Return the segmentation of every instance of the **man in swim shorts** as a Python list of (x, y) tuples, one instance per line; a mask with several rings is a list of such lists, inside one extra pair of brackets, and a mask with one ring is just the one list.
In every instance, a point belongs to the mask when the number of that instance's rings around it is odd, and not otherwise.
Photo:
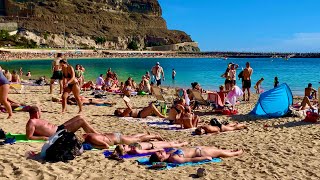
[(88, 122), (83, 119), (80, 115), (76, 116), (59, 126), (52, 124), (45, 120), (40, 119), (41, 112), (39, 108), (37, 106), (34, 106), (30, 107), (29, 112), (30, 118), (26, 125), (26, 133), (27, 139), (34, 140), (48, 140), (48, 136), (49, 137), (53, 135), (57, 132), (61, 130), (65, 129), (71, 132), (75, 132), (79, 129), (81, 128), (87, 133), (97, 133), (88, 123)]
[(152, 74), (157, 83), (157, 86), (160, 86), (161, 84), (161, 75), (162, 77), (163, 82), (165, 80), (163, 68), (161, 67), (159, 62), (158, 61), (154, 67), (152, 67), (151, 72), (152, 70)]
[(63, 86), (62, 77), (63, 79), (62, 74), (62, 68), (59, 63), (62, 59), (63, 57), (62, 58), (62, 53), (58, 53), (56, 58), (52, 61), (52, 68), (53, 74), (51, 78), (50, 85), (50, 94), (52, 94), (53, 88), (53, 82), (54, 84), (55, 80), (58, 80), (59, 81), (60, 89), (60, 94), (62, 94)]
[[(243, 101), (249, 101), (250, 99), (250, 94), (251, 82), (251, 78), (253, 71), (254, 70), (250, 67), (250, 63), (248, 61), (246, 64), (246, 67), (243, 71), (243, 88), (242, 86), (243, 92)], [(245, 90), (247, 90), (248, 96), (247, 100), (246, 98), (245, 100)]]
[(309, 98), (310, 100), (315, 99), (317, 99), (317, 91), (313, 88), (311, 83), (309, 83), (307, 88), (305, 88), (305, 96)]

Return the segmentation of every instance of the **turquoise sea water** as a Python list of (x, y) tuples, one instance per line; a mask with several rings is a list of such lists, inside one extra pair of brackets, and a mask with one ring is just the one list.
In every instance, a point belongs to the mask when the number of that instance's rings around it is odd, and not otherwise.
[[(233, 62), (240, 65), (237, 71), (237, 75), (241, 71), (241, 67), (245, 67), (245, 64), (248, 60), (254, 70), (252, 78), (253, 84), (262, 77), (265, 79), (262, 85), (263, 89), (267, 90), (273, 87), (274, 76), (278, 76), (280, 83), (287, 83), (290, 87), (295, 95), (302, 95), (304, 89), (310, 81), (317, 88), (320, 84), (318, 83), (320, 80), (320, 59), (297, 59), (293, 58), (288, 60), (280, 59), (263, 58), (245, 59), (241, 59), (233, 58), (226, 60), (211, 58), (173, 58), (141, 59), (132, 58), (128, 59), (82, 59), (68, 60), (71, 65), (82, 64), (86, 69), (85, 76), (86, 80), (94, 80), (101, 74), (105, 75), (106, 71), (110, 66), (118, 75), (120, 80), (123, 81), (130, 76), (137, 82), (140, 82), (142, 76), (146, 71), (150, 71), (151, 68), (158, 60), (164, 69), (166, 79), (163, 84), (169, 86), (190, 87), (191, 82), (195, 81), (199, 82), (204, 89), (217, 90), (219, 85), (224, 84), (224, 79), (219, 76), (225, 71), (225, 70), (229, 62)], [(22, 67), (25, 74), (29, 69), (32, 73), (33, 77), (44, 75), (51, 78), (51, 70), (50, 72), (51, 61), (47, 60), (14, 60), (16, 61), (0, 62), (0, 66), (4, 69), (17, 70)], [(175, 81), (171, 80), (171, 74), (173, 67), (177, 73)]]

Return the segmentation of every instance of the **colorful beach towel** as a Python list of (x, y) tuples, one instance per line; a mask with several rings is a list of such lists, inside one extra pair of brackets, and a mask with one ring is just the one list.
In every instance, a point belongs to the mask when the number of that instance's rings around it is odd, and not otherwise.
[[(93, 147), (91, 144), (87, 143), (83, 143), (82, 145), (84, 150), (88, 151), (90, 150), (94, 151), (101, 150), (103, 149), (98, 149)], [(115, 144), (114, 146), (109, 146), (109, 147), (108, 151), (112, 151), (116, 148)]]
[(14, 142), (19, 143), (24, 143), (22, 142), (31, 143), (35, 143), (46, 142), (43, 140), (29, 140), (27, 139), (25, 134), (14, 134), (8, 133), (7, 135), (6, 133), (6, 138), (15, 138), (16, 141)]
[[(214, 158), (211, 160), (207, 160), (199, 162), (189, 162), (180, 164), (176, 163), (167, 163), (167, 167), (166, 168), (156, 169), (159, 170), (163, 170), (167, 169), (168, 170), (176, 167), (189, 166), (194, 166), (210, 163), (218, 163), (223, 161), (219, 158)], [(152, 163), (149, 162), (149, 158), (141, 158), (136, 161), (141, 165), (144, 165), (148, 167), (148, 168), (152, 167)]]

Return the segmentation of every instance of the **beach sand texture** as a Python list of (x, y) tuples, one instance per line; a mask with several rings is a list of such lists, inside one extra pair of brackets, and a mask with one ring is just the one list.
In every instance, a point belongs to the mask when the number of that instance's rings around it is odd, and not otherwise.
[[(0, 147), (0, 179), (28, 179), (32, 180), (41, 179), (132, 179), (192, 179), (198, 168), (202, 167), (206, 169), (208, 174), (204, 179), (304, 179), (320, 179), (320, 146), (319, 125), (301, 123), (301, 118), (293, 117), (270, 119), (261, 119), (247, 115), (254, 106), (258, 96), (254, 96), (250, 103), (239, 104), (239, 115), (231, 117), (219, 115), (202, 115), (201, 119), (207, 122), (212, 118), (216, 117), (221, 120), (235, 120), (248, 123), (249, 129), (217, 135), (192, 136), (190, 131), (177, 131), (163, 130), (152, 127), (147, 127), (150, 132), (161, 133), (164, 138), (172, 140), (182, 140), (191, 142), (188, 146), (207, 145), (212, 145), (222, 148), (242, 148), (245, 153), (239, 157), (223, 159), (223, 162), (202, 165), (197, 167), (180, 167), (169, 170), (158, 171), (148, 170), (143, 166), (138, 165), (133, 158), (122, 163), (105, 158), (101, 151), (86, 151), (83, 155), (68, 163), (44, 163), (36, 160), (26, 159), (25, 154), (28, 151), (40, 152), (42, 144), (36, 143), (5, 145)], [(118, 103), (113, 107), (85, 106), (83, 116), (96, 129), (100, 132), (120, 132), (124, 134), (143, 133), (145, 124), (129, 122), (112, 116), (116, 107), (124, 107), (123, 101), (119, 95), (108, 95), (107, 97)], [(76, 115), (78, 106), (69, 106), (66, 114), (60, 114), (61, 104), (51, 102), (52, 96), (48, 94), (49, 86), (44, 87), (27, 87), (25, 94), (9, 94), (13, 99), (29, 104), (40, 104), (43, 111), (42, 118), (59, 125)], [(0, 113), (0, 127), (7, 132), (16, 133), (25, 133), (25, 126), (29, 116), (26, 112), (16, 112), (11, 120), (6, 120), (7, 114)], [(152, 96), (138, 96), (131, 98), (131, 102), (137, 107), (146, 106), (150, 101), (155, 100)], [(83, 130), (76, 132), (77, 136), (82, 134)], [(171, 96), (165, 95), (166, 99)]]

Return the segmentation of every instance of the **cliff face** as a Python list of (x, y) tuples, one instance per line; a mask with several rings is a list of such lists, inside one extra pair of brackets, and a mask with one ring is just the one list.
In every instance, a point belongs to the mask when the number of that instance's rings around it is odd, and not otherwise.
[(137, 42), (141, 49), (153, 45), (166, 45), (193, 41), (185, 32), (179, 31), (168, 30), (165, 21), (162, 17), (162, 10), (157, 0), (66, 0), (37, 1), (33, 0), (5, 0), (6, 11), (6, 15), (15, 17), (19, 14), (19, 26), (39, 37), (46, 35), (46, 38), (42, 39), (45, 43), (55, 42), (56, 37), (62, 34), (65, 29), (68, 44), (73, 44), (71, 37), (88, 38), (94, 40), (99, 37), (104, 37), (107, 41), (100, 45), (102, 46), (115, 49), (127, 49), (126, 45), (133, 40)]

